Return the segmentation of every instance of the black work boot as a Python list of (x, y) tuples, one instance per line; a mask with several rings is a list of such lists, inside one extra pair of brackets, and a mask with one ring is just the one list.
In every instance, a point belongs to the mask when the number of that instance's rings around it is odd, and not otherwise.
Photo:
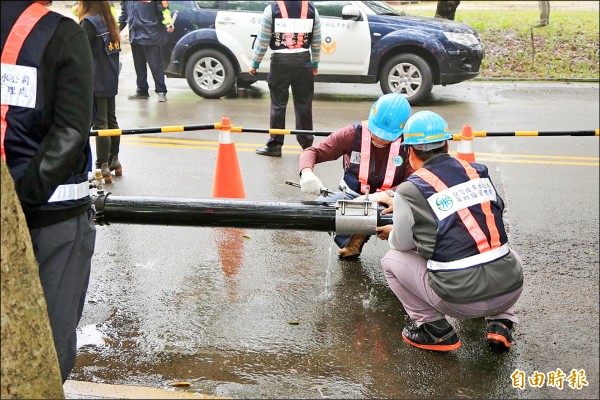
[(425, 323), (417, 327), (405, 327), (402, 333), (403, 339), (408, 343), (418, 348), (435, 351), (451, 351), (457, 349), (462, 345), (455, 331), (446, 319), (428, 323)]
[(514, 342), (512, 335), (513, 329), (513, 322), (509, 320), (505, 319), (499, 319), (497, 320), (488, 320), (487, 331), (487, 335), (486, 339), (488, 343), (491, 346), (497, 349), (503, 350), (507, 350), (511, 347)]
[(133, 100), (144, 99), (148, 99), (149, 97), (150, 96), (146, 93), (147, 94), (141, 93), (139, 93), (135, 92), (137, 93), (128, 96), (128, 99)]
[(274, 147), (266, 146), (262, 147), (255, 150), (256, 154), (270, 156), (277, 157), (281, 157), (282, 153), (281, 148), (282, 146), (278, 145), (280, 146), (272, 146)]

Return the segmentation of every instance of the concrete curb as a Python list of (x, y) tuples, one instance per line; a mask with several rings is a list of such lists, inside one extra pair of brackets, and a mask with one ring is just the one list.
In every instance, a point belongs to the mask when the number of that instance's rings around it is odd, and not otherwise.
[(66, 399), (219, 399), (223, 397), (205, 395), (175, 390), (170, 390), (137, 386), (112, 385), (108, 384), (67, 380), (63, 386)]

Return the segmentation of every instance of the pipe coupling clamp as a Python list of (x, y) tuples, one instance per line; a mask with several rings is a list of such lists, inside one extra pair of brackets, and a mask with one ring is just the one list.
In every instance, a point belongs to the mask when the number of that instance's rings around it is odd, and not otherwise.
[(336, 233), (359, 234), (366, 234), (371, 235), (376, 234), (377, 220), (378, 215), (377, 206), (377, 202), (365, 200), (366, 201), (338, 200), (336, 204), (336, 217), (335, 221)]

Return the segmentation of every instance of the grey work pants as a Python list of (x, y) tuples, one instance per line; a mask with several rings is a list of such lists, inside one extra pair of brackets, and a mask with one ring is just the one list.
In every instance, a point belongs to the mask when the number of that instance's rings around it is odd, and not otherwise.
[(416, 251), (405, 251), (389, 250), (381, 261), (383, 271), (389, 286), (401, 302), (409, 316), (417, 325), (442, 319), (448, 316), (459, 319), (469, 319), (481, 317), (488, 319), (508, 319), (518, 324), (518, 319), (515, 314), (513, 306), (521, 295), (522, 287), (510, 293), (486, 300), (463, 304), (451, 303), (440, 298), (430, 286), (426, 264), (427, 260), (423, 259)]
[(94, 211), (91, 207), (86, 213), (52, 225), (40, 228), (35, 228), (30, 230), (34, 253), (39, 266), (39, 275), (45, 298), (63, 382), (64, 383), (74, 366), (76, 357), (76, 329), (82, 314), (90, 275), (91, 259), (94, 251), (96, 232), (94, 221)]

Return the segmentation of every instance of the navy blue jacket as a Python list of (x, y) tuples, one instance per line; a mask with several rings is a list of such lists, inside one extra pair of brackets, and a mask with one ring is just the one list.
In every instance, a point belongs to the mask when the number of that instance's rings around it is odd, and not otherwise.
[[(69, 18), (51, 12), (42, 18), (25, 41), (17, 61), (17, 65), (36, 67), (38, 75), (35, 109), (11, 105), (6, 116), (7, 126), (5, 141), (6, 161), (15, 182), (15, 188), (30, 228), (36, 228), (60, 222), (86, 212), (92, 204), (89, 196), (76, 200), (47, 203), (51, 196), (59, 185), (87, 182), (87, 174), (91, 164), (91, 152), (88, 139), (92, 121), (93, 90), (89, 77), (92, 73), (92, 57), (87, 38), (79, 25)], [(20, 14), (33, 2), (0, 2), (1, 11), (1, 45), (3, 51), (9, 33)]]
[(162, 11), (165, 9), (160, 1), (121, 1), (121, 7), (122, 11), (119, 20), (119, 29), (122, 30), (127, 26), (129, 27), (129, 37), (130, 43), (138, 45), (162, 45), (166, 39), (166, 29), (163, 23), (163, 18)]
[(94, 94), (98, 97), (115, 97), (118, 93), (119, 57), (120, 47), (120, 43), (111, 41), (110, 34), (101, 16), (97, 15), (87, 16), (82, 20), (81, 25), (88, 35), (94, 61)]

